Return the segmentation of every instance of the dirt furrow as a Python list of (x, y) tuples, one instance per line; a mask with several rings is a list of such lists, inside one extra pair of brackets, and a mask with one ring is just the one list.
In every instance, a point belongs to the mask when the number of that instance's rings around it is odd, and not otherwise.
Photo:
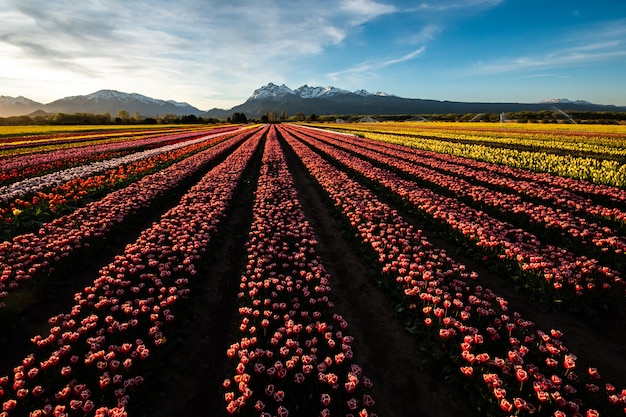
[(449, 416), (468, 415), (467, 403), (444, 379), (439, 369), (430, 367), (425, 362), (429, 356), (423, 354), (419, 341), (406, 331), (397, 317), (392, 303), (381, 291), (376, 284), (378, 266), (370, 263), (360, 247), (355, 245), (348, 233), (343, 233), (341, 222), (303, 166), (286, 144), (284, 144), (288, 163), (294, 179), (302, 206), (317, 235), (319, 241), (318, 252), (331, 276), (331, 295), (337, 309), (349, 324), (349, 331), (355, 338), (355, 358), (364, 367), (364, 371), (374, 382), (373, 396), (377, 402), (377, 412), (382, 416)]

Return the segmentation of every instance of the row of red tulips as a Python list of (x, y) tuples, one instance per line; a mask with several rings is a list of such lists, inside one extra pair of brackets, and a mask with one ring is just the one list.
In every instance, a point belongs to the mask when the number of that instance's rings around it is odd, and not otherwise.
[[(126, 156), (116, 165), (115, 160), (108, 160), (107, 165), (112, 166), (101, 173), (90, 165), (83, 167), (72, 168), (74, 174), (65, 178), (62, 170), (48, 175), (51, 184), (47, 185), (44, 177), (35, 188), (27, 186), (23, 189), (17, 188), (17, 197), (9, 197), (0, 207), (0, 221), (7, 227), (2, 238), (6, 239), (29, 230), (41, 223), (42, 219), (57, 216), (82, 205), (85, 198), (95, 198), (99, 195), (121, 187), (144, 176), (164, 168), (192, 154), (207, 148), (226, 138), (228, 133), (200, 137), (177, 144), (164, 147), (152, 151), (144, 157), (140, 157), (135, 154)], [(124, 163), (125, 157), (130, 159)], [(36, 181), (40, 177), (29, 180)]]
[(253, 210), (253, 220), (247, 244), (248, 262), (240, 280), (239, 305), (241, 339), (231, 345), (227, 353), (232, 363), (234, 375), (224, 381), (226, 408), (230, 414), (272, 416), (375, 416), (371, 411), (374, 401), (368, 391), (371, 381), (362, 374), (362, 368), (353, 360), (352, 338), (347, 332), (348, 323), (334, 311), (330, 284), (332, 280), (315, 250), (317, 242), (298, 201), (295, 186), (273, 128), (267, 137)]
[[(538, 183), (549, 186), (560, 188), (589, 196), (600, 201), (607, 200), (619, 205), (624, 209), (626, 202), (626, 190), (612, 186), (600, 184), (595, 184), (588, 181), (559, 176), (544, 172), (536, 172), (504, 165), (500, 165), (452, 155), (444, 155), (436, 152), (410, 148), (391, 144), (386, 144), (392, 148), (401, 149), (405, 149), (405, 152), (425, 156), (430, 158), (441, 159), (467, 166), (490, 171), (498, 175), (504, 175), (514, 179)], [(566, 134), (561, 132), (560, 135)]]
[[(126, 187), (110, 193), (100, 200), (92, 202), (83, 207), (43, 225), (38, 232), (21, 235), (0, 244), (0, 262), (2, 266), (0, 278), (0, 308), (4, 307), (6, 298), (22, 284), (35, 278), (49, 275), (58, 264), (83, 248), (93, 244), (106, 237), (127, 219), (152, 205), (154, 201), (165, 196), (185, 180), (214, 160), (230, 151), (248, 137), (252, 133), (241, 133), (235, 137), (196, 154), (155, 173), (148, 175)], [(201, 146), (212, 145), (217, 141), (225, 139), (224, 135)]]
[[(38, 172), (36, 178), (30, 178), (19, 174), (19, 180), (14, 181), (0, 187), (0, 199), (6, 203), (12, 199), (22, 197), (23, 195), (32, 194), (37, 191), (57, 185), (69, 180), (103, 172), (110, 168), (155, 156), (159, 154), (178, 149), (185, 146), (194, 144), (195, 142), (202, 141), (206, 138), (213, 135), (198, 135), (188, 132), (185, 134), (179, 134), (169, 138), (174, 139), (180, 136), (180, 140), (165, 141), (165, 143), (158, 143), (159, 146), (153, 147), (149, 147), (143, 150), (137, 149), (133, 152), (124, 156), (115, 158), (111, 157), (103, 160), (91, 162), (53, 171), (46, 174), (42, 172)], [(80, 148), (74, 152), (80, 155), (80, 150), (91, 149), (92, 148)], [(45, 153), (36, 155), (43, 155), (44, 162), (47, 158)]]
[(160, 221), (142, 233), (135, 243), (127, 245), (123, 254), (101, 269), (94, 283), (75, 295), (75, 305), (65, 314), (60, 314), (51, 318), (49, 334), (33, 336), (34, 351), (14, 368), (14, 373), (0, 378), (0, 399), (3, 409), (0, 416), (125, 416), (131, 392), (144, 381), (141, 371), (152, 350), (166, 343), (167, 324), (174, 320), (173, 310), (179, 301), (189, 294), (188, 281), (198, 278), (196, 273), (199, 260), (216, 232), (219, 223), (224, 217), (233, 193), (263, 134), (260, 128), (255, 133), (184, 195), (179, 204), (163, 215)]
[[(559, 236), (562, 232), (585, 246), (597, 247), (604, 252), (611, 252), (624, 256), (626, 247), (626, 239), (616, 231), (588, 220), (588, 218), (606, 217), (618, 225), (626, 220), (626, 213), (618, 208), (599, 205), (589, 199), (564, 189), (550, 185), (511, 178), (489, 170), (451, 162), (440, 157), (424, 156), (380, 144), (358, 140), (353, 136), (328, 132), (324, 134), (320, 132), (317, 137), (337, 146), (376, 160), (413, 175), (417, 179), (453, 193), (457, 197), (509, 215), (512, 218), (520, 218), (520, 222), (528, 222), (543, 228), (555, 230)], [(536, 203), (523, 197), (526, 194), (540, 199), (544, 202)], [(484, 185), (474, 183), (478, 180)]]
[(54, 171), (101, 160), (109, 159), (140, 151), (168, 145), (210, 134), (217, 134), (234, 128), (223, 129), (208, 129), (204, 131), (199, 131), (180, 133), (159, 134), (155, 133), (148, 136), (144, 133), (140, 138), (131, 135), (124, 137), (117, 137), (113, 140), (90, 141), (86, 146), (67, 148), (65, 142), (58, 143), (59, 149), (55, 150), (48, 149), (44, 151), (14, 156), (8, 155), (0, 161), (2, 162), (0, 172), (0, 184), (7, 184), (14, 181), (37, 176)]
[[(497, 170), (498, 165), (482, 163), (478, 164), (473, 160), (457, 158), (444, 158), (440, 155), (431, 152), (412, 149), (407, 153), (406, 149), (391, 144), (375, 143), (367, 148), (400, 158), (431, 166), (434, 160), (437, 169), (468, 179), (480, 182), (491, 186), (509, 190), (566, 210), (598, 218), (604, 218), (616, 222), (624, 222), (626, 218), (626, 211), (616, 207), (612, 207), (600, 204), (588, 197), (562, 187), (557, 186), (553, 182), (547, 183), (539, 181), (534, 181), (530, 178), (515, 178)], [(620, 190), (614, 189), (614, 193), (621, 195)]]
[(117, 129), (106, 131), (101, 130), (77, 132), (73, 131), (65, 132), (47, 133), (10, 136), (3, 137), (0, 146), (0, 151), (25, 148), (30, 149), (34, 147), (40, 148), (50, 146), (54, 146), (60, 143), (64, 143), (68, 145), (77, 146), (95, 141), (112, 140), (122, 137), (122, 138), (133, 137), (137, 138), (154, 134), (173, 133), (187, 129), (181, 128), (167, 128), (155, 130), (151, 129), (139, 128), (141, 129)]
[(542, 331), (520, 314), (509, 310), (507, 300), (480, 285), (480, 276), (452, 260), (444, 251), (433, 247), (423, 236), (387, 205), (382, 202), (368, 189), (334, 166), (283, 128), (281, 133), (313, 176), (357, 232), (363, 242), (378, 254), (382, 274), (388, 278), (390, 287), (400, 289), (401, 302), (414, 313), (415, 324), (423, 338), (431, 341), (431, 349), (440, 351), (467, 377), (468, 389), (480, 389), (493, 407), (506, 415), (547, 415), (596, 416), (602, 411), (612, 415), (626, 409), (626, 389), (620, 391), (611, 384), (604, 382), (595, 368), (579, 371), (576, 367), (576, 357), (560, 340), (561, 334), (558, 330)]
[(411, 181), (402, 178), (390, 171), (379, 167), (350, 153), (346, 152), (305, 135), (300, 136), (305, 140), (314, 144), (336, 160), (374, 181), (378, 182), (409, 201), (425, 213), (453, 230), (461, 233), (467, 241), (485, 250), (499, 261), (507, 260), (518, 265), (520, 272), (525, 278), (523, 285), (547, 295), (550, 300), (553, 296), (561, 299), (569, 294), (582, 295), (589, 292), (588, 302), (591, 306), (598, 300), (595, 296), (596, 288), (609, 289), (614, 283), (624, 285), (619, 272), (606, 266), (599, 265), (597, 260), (585, 257), (578, 257), (570, 251), (551, 245), (542, 244), (535, 236), (524, 230), (492, 217), (481, 211), (472, 208), (454, 198), (442, 196)]
[[(57, 160), (49, 161), (38, 161), (27, 167), (8, 166), (0, 172), (0, 184), (5, 185), (20, 179), (29, 178), (67, 168), (84, 164), (90, 162), (120, 157), (134, 152), (135, 148), (128, 148), (120, 150), (117, 149), (97, 152), (90, 152), (89, 156), (80, 155), (74, 150), (67, 150), (63, 151), (64, 155)], [(41, 154), (33, 155), (31, 159), (41, 159)], [(12, 158), (9, 162), (13, 162), (18, 158)]]

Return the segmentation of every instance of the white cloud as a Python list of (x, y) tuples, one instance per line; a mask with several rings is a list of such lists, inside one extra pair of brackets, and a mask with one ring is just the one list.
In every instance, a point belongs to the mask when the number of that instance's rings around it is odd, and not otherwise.
[(376, 71), (382, 68), (409, 61), (421, 55), (425, 52), (426, 48), (425, 46), (421, 46), (421, 47), (400, 57), (383, 59), (375, 61), (369, 61), (360, 63), (350, 68), (340, 71), (334, 72), (327, 74), (330, 79), (336, 81), (341, 79), (345, 76), (349, 76), (353, 77), (359, 75), (363, 75), (367, 74), (371, 76), (375, 74)]
[[(81, 0), (0, 0), (0, 95), (22, 95), (38, 101), (47, 102), (69, 95), (87, 94), (103, 88), (139, 93), (158, 98), (186, 101), (200, 108), (227, 107), (241, 103), (256, 88), (269, 81), (290, 84), (296, 81), (325, 83), (332, 81), (343, 88), (378, 78), (388, 84), (402, 81), (385, 79), (385, 69), (419, 60), (420, 67), (433, 75), (442, 69), (425, 59), (426, 46), (432, 52), (427, 58), (437, 60), (438, 47), (454, 44), (443, 33), (454, 24), (455, 33), (474, 29), (466, 25), (476, 13), (484, 17), (486, 9), (509, 6), (505, 0), (426, 0), (419, 2), (393, 0), (320, 0), (313, 3), (308, 0), (246, 0), (235, 2), (196, 0)], [(516, 53), (514, 48), (495, 51), (500, 57), (480, 57), (483, 61), (468, 70), (464, 54), (446, 54), (446, 69), (457, 65), (459, 75), (489, 74), (521, 71), (516, 76), (532, 73), (548, 74), (563, 66), (616, 62), (625, 55), (626, 19), (585, 27), (580, 31), (563, 34), (551, 51), (540, 49), (530, 53)], [(368, 48), (371, 39), (376, 39), (376, 47)]]
[[(341, 44), (359, 26), (384, 14), (393, 12), (395, 7), (368, 0), (347, 0), (340, 4), (329, 0), (321, 0), (312, 7), (310, 2), (303, 0), (286, 1), (252, 0), (237, 3), (190, 0), (178, 2), (160, 1), (155, 2), (112, 0), (105, 2), (90, 0), (75, 2), (71, 0), (44, 1), (0, 0), (0, 53), (4, 59), (0, 77), (19, 78), (25, 66), (34, 67), (48, 78), (73, 87), (99, 84), (101, 88), (131, 89), (143, 94), (180, 100), (185, 95), (201, 100), (214, 95), (225, 85), (231, 85), (235, 94), (249, 94), (260, 82), (281, 77), (287, 64), (300, 57), (308, 57), (320, 54), (328, 47)], [(198, 85), (205, 87), (207, 92), (198, 92)], [(73, 94), (93, 92), (88, 90)], [(200, 106), (204, 103), (191, 103)]]
[(392, 13), (397, 11), (396, 7), (392, 5), (378, 3), (368, 0), (343, 0), (338, 8), (351, 16), (353, 25), (358, 25), (382, 15)]
[(443, 32), (443, 28), (439, 25), (432, 24), (428, 24), (417, 32), (410, 35), (406, 37), (407, 43), (412, 44), (421, 44), (429, 42), (435, 39), (439, 33)]
[(471, 70), (471, 74), (488, 74), (512, 72), (517, 72), (525, 70), (550, 69), (577, 66), (593, 66), (603, 62), (608, 62), (626, 57), (626, 33), (625, 20), (621, 20), (614, 22), (607, 22), (603, 28), (597, 27), (563, 36), (563, 43), (569, 44), (561, 48), (535, 55), (504, 58), (485, 63), (481, 62), (475, 65)]
[(408, 53), (401, 57), (387, 60), (379, 64), (378, 67), (384, 67), (408, 61), (413, 59), (425, 52), (426, 48), (425, 46), (421, 46), (421, 47), (409, 53)]
[(494, 7), (504, 2), (504, 0), (439, 0), (437, 1), (425, 1), (415, 6), (411, 7), (411, 10), (418, 11), (427, 11), (440, 12), (456, 10), (468, 10), (473, 11), (477, 9)]

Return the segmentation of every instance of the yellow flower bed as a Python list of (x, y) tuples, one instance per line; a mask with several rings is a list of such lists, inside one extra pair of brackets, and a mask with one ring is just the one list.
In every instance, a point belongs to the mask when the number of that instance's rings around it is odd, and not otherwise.
[(626, 157), (626, 126), (584, 125), (543, 125), (509, 124), (479, 123), (429, 123), (385, 122), (384, 123), (317, 125), (316, 126), (357, 134), (369, 139), (399, 144), (410, 147), (541, 172), (546, 172), (561, 176), (586, 180), (596, 183), (622, 187), (626, 186), (626, 165), (622, 163)]

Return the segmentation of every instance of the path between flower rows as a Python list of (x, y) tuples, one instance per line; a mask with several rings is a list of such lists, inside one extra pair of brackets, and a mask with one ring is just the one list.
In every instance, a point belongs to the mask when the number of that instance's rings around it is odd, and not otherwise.
[[(370, 267), (347, 237), (343, 236), (335, 217), (302, 167), (291, 153), (287, 153), (289, 165), (299, 193), (299, 199), (319, 240), (319, 254), (332, 278), (331, 298), (335, 303), (336, 309), (349, 323), (349, 331), (355, 338), (355, 358), (374, 382), (372, 394), (377, 403), (375, 409), (379, 416), (430, 416), (451, 417), (471, 413), (453, 390), (442, 380), (438, 369), (420, 370), (424, 356), (420, 352), (420, 345), (400, 324), (390, 303), (376, 286)], [(251, 222), (253, 194), (258, 174), (258, 166), (250, 170), (248, 179), (234, 197), (232, 211), (222, 225), (221, 239), (205, 274), (206, 282), (189, 300), (195, 307), (188, 312), (194, 317), (185, 329), (180, 329), (180, 338), (155, 373), (168, 374), (153, 386), (146, 380), (146, 388), (157, 391), (139, 415), (163, 417), (227, 415), (220, 385), (226, 374), (226, 350), (232, 341), (237, 318), (235, 304), (238, 280), (245, 265), (245, 244)]]
[[(439, 369), (422, 362), (429, 357), (421, 352), (419, 342), (403, 329), (390, 302), (375, 285), (371, 267), (348, 236), (343, 235), (336, 216), (293, 154), (286, 150), (291, 171), (298, 189), (300, 201), (320, 241), (318, 249), (324, 264), (334, 280), (331, 293), (337, 309), (348, 321), (351, 334), (355, 336), (355, 357), (375, 382), (373, 395), (377, 401), (378, 415), (409, 416), (447, 416), (472, 415), (475, 410), (468, 410), (465, 398), (443, 379)], [(208, 410), (223, 407), (224, 403), (219, 386), (223, 372), (217, 372), (220, 368), (233, 326), (232, 313), (224, 310), (233, 301), (238, 277), (244, 265), (241, 255), (248, 231), (252, 200), (250, 193), (254, 186), (248, 186), (248, 190), (235, 197), (234, 209), (224, 227), (225, 243), (215, 255), (215, 260), (209, 267), (209, 277), (222, 277), (221, 285), (214, 282), (210, 287), (219, 289), (214, 292), (206, 288), (206, 295), (218, 301), (218, 306), (211, 308), (206, 304), (200, 317), (215, 317), (218, 313), (222, 318), (211, 325), (208, 320), (199, 325), (199, 335), (192, 330), (188, 336), (200, 338), (197, 342), (187, 344), (175, 359), (176, 366), (186, 363), (187, 374), (179, 375), (179, 382), (164, 385), (167, 390), (178, 384), (183, 384), (180, 395), (163, 395), (147, 415), (161, 416), (212, 415)], [(536, 322), (538, 328), (563, 330), (566, 343), (582, 357), (593, 359), (593, 365), (604, 370), (604, 375), (617, 383), (624, 383), (623, 367), (625, 352), (619, 334), (614, 329), (624, 327), (607, 315), (592, 319), (582, 318), (572, 313), (555, 313), (539, 308), (524, 294), (476, 261), (457, 253), (455, 259), (477, 272), (486, 285), (509, 300), (511, 307)], [(416, 218), (398, 208), (404, 218), (424, 231), (429, 240), (450, 253), (456, 253), (454, 244), (441, 238)], [(194, 352), (207, 359), (206, 363), (178, 359)]]
[[(372, 394), (377, 403), (375, 409), (379, 416), (444, 416), (473, 415), (463, 395), (445, 381), (439, 369), (424, 362), (429, 356), (421, 352), (419, 341), (402, 327), (390, 302), (377, 287), (371, 266), (349, 236), (345, 235), (335, 214), (293, 153), (283, 146), (299, 195), (299, 200), (319, 240), (318, 251), (331, 278), (331, 297), (337, 311), (349, 324), (349, 333), (355, 337), (354, 348), (355, 358), (374, 383)], [(220, 386), (227, 374), (226, 349), (233, 340), (238, 317), (235, 303), (238, 281), (246, 261), (245, 244), (252, 219), (252, 207), (260, 163), (260, 150), (255, 157), (233, 199), (228, 216), (220, 226), (219, 238), (212, 244), (202, 277), (182, 306), (167, 343), (157, 354), (158, 361), (146, 376), (144, 385), (131, 400), (129, 417), (225, 416), (225, 404)], [(624, 361), (626, 353), (617, 329), (621, 329), (610, 316), (584, 320), (571, 313), (556, 314), (538, 309), (529, 299), (477, 262), (462, 255), (453, 255), (455, 259), (477, 272), (488, 287), (506, 297), (513, 309), (521, 312), (543, 329), (557, 328), (564, 332), (564, 342), (581, 356), (593, 359), (593, 365), (604, 371), (608, 378), (621, 386), (625, 386)], [(71, 305), (71, 293), (64, 301), (43, 305), (41, 310), (20, 325), (28, 329), (46, 328), (45, 318), (67, 310)], [(119, 235), (106, 253), (101, 253), (92, 269), (75, 270), (76, 275), (94, 273), (116, 254), (123, 253), (126, 242), (134, 240), (138, 230), (128, 229), (128, 236)], [(455, 253), (453, 244), (442, 239), (399, 207), (399, 211), (408, 222), (423, 230), (429, 241), (451, 253)], [(0, 346), (0, 356), (13, 352), (15, 346)], [(9, 361), (4, 361), (0, 370), (3, 375), (10, 369)], [(162, 209), (154, 209), (153, 215), (145, 218), (157, 218)], [(623, 314), (618, 321), (624, 323)]]

